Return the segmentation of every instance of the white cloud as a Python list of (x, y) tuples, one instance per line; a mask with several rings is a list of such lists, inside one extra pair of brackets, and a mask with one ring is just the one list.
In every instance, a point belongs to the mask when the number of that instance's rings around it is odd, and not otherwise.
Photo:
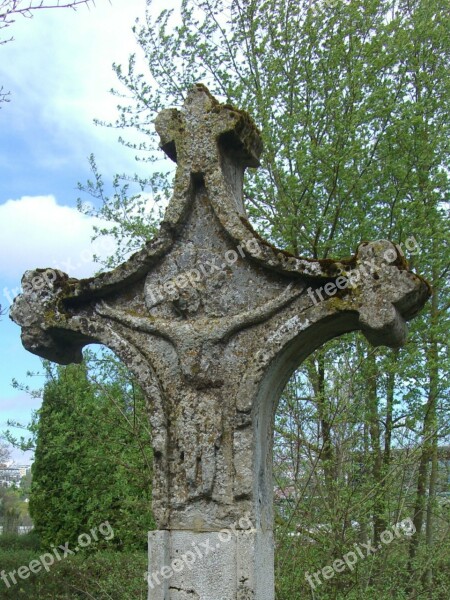
[(81, 214), (76, 208), (59, 205), (54, 197), (50, 196), (25, 196), (17, 200), (9, 200), (0, 206), (0, 255), (2, 259), (0, 266), (0, 277), (19, 281), (25, 270), (38, 267), (56, 267), (76, 277), (88, 277), (100, 268), (92, 260), (93, 253), (105, 257), (114, 251), (114, 243), (110, 237), (91, 243), (93, 225), (103, 225), (101, 220)]
[[(2, 398), (2, 418), (0, 421), (0, 432), (7, 427), (7, 421), (14, 418), (10, 416), (10, 413), (19, 414), (17, 413), (22, 412), (24, 416), (28, 416), (33, 410), (38, 410), (42, 403), (42, 397), (34, 397), (33, 395), (23, 392), (16, 395)], [(17, 419), (13, 419), (19, 421), (23, 425), (27, 425), (27, 422), (22, 422)], [(1, 434), (0, 439), (1, 441)]]
[[(33, 139), (37, 163), (44, 167), (54, 163), (68, 163), (73, 160), (84, 161), (91, 151), (108, 158), (111, 164), (108, 169), (120, 171), (135, 164), (133, 154), (116, 143), (117, 131), (93, 125), (93, 119), (116, 120), (118, 99), (109, 93), (109, 89), (121, 87), (112, 69), (112, 62), (126, 65), (130, 53), (140, 53), (131, 29), (137, 16), (143, 18), (146, 0), (99, 0), (90, 10), (82, 6), (77, 11), (62, 9), (36, 11), (32, 19), (18, 18), (7, 31), (15, 40), (1, 47), (2, 67), (2, 85), (11, 92), (11, 103), (3, 107), (2, 116), (14, 121), (15, 130), (25, 135), (27, 130), (32, 131), (37, 122), (45, 131), (46, 140)], [(65, 153), (49, 152), (52, 147), (65, 147)]]

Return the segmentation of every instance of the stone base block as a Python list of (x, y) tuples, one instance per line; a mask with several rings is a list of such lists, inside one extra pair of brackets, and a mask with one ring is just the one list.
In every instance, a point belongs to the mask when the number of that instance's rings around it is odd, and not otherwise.
[(149, 567), (147, 575), (149, 589), (148, 600), (274, 600), (273, 545), (273, 532), (263, 532), (252, 529), (247, 530), (225, 529), (221, 531), (207, 532), (198, 532), (182, 530), (154, 531), (149, 533)]

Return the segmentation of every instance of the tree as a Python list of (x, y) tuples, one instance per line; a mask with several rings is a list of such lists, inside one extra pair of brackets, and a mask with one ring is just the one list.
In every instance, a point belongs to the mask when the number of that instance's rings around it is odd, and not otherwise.
[(150, 515), (152, 464), (147, 415), (142, 393), (129, 378), (124, 368), (110, 357), (100, 362), (87, 352), (85, 364), (56, 368), (45, 362), (46, 376), (42, 406), (39, 412), (35, 431), (36, 447), (30, 498), (30, 511), (36, 530), (44, 544), (61, 544), (67, 542), (76, 546), (77, 537), (108, 520), (116, 534), (109, 544), (119, 548), (145, 547), (147, 531), (154, 526)]
[[(135, 56), (126, 67), (114, 66), (126, 91), (116, 126), (137, 128), (149, 141), (133, 148), (154, 162), (156, 142), (152, 125), (156, 111), (181, 103), (188, 86), (199, 80), (207, 84), (212, 92), (252, 113), (261, 129), (265, 147), (260, 171), (248, 175), (245, 186), (246, 206), (254, 226), (278, 245), (297, 254), (322, 258), (350, 253), (359, 241), (370, 238), (391, 238), (402, 246), (413, 267), (428, 278), (435, 291), (434, 299), (412, 325), (408, 345), (399, 351), (373, 350), (355, 336), (331, 343), (304, 363), (281, 399), (277, 425), (275, 469), (279, 482), (295, 484), (290, 513), (280, 529), (278, 593), (283, 598), (298, 592), (300, 584), (291, 559), (296, 551), (299, 564), (311, 565), (311, 572), (339, 557), (359, 539), (377, 543), (383, 529), (406, 517), (413, 519), (417, 533), (386, 549), (364, 569), (331, 580), (334, 599), (355, 589), (356, 598), (373, 588), (375, 595), (444, 593), (448, 582), (438, 574), (443, 561), (448, 520), (439, 526), (433, 516), (437, 511), (436, 467), (439, 447), (449, 442), (449, 390), (445, 375), (450, 369), (449, 345), (449, 180), (450, 14), (444, 0), (356, 0), (349, 2), (202, 0), (182, 0), (177, 21), (170, 9), (155, 14), (149, 1), (146, 23), (135, 26), (136, 37), (150, 69), (147, 76), (137, 72)], [(115, 229), (126, 239), (133, 233), (111, 198), (103, 197), (94, 183), (90, 190), (101, 202), (102, 217), (113, 216)], [(304, 523), (302, 535), (321, 543), (314, 547), (283, 543), (287, 529)], [(149, 182), (167, 191), (167, 182), (158, 171)], [(144, 199), (134, 198), (135, 205), (144, 207)], [(401, 575), (407, 567), (408, 581)]]
[(0, 464), (5, 463), (9, 460), (10, 456), (10, 451), (8, 445), (5, 443), (0, 439)]
[(2, 524), (4, 534), (17, 534), (20, 523), (21, 511), (21, 507), (20, 498), (17, 490), (11, 489), (0, 488), (0, 520)]

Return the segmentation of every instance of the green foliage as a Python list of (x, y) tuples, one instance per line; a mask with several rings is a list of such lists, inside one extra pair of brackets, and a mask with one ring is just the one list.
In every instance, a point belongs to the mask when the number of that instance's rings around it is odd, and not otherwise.
[(144, 179), (136, 175), (129, 177), (125, 175), (116, 175), (112, 185), (112, 195), (107, 195), (102, 177), (98, 170), (94, 156), (90, 155), (89, 162), (93, 178), (84, 185), (78, 184), (78, 189), (97, 201), (95, 205), (78, 200), (78, 208), (82, 213), (101, 220), (103, 225), (94, 226), (93, 240), (100, 238), (109, 240), (115, 252), (105, 259), (94, 254), (94, 261), (99, 263), (103, 268), (110, 269), (115, 267), (131, 254), (141, 248), (147, 240), (151, 239), (156, 234), (156, 226), (161, 216), (161, 212), (157, 210), (157, 201), (164, 198), (164, 179), (157, 174), (153, 174), (150, 178)]
[(38, 535), (33, 531), (23, 535), (11, 534), (4, 534), (0, 536), (0, 552), (8, 550), (13, 551), (19, 550), (28, 551), (36, 551), (40, 549), (40, 540)]
[[(378, 547), (382, 533), (403, 520), (413, 518), (419, 467), (423, 450), (421, 439), (425, 408), (420, 401), (415, 408), (407, 395), (409, 386), (415, 385), (398, 367), (408, 349), (388, 353), (371, 349), (367, 355), (364, 340), (348, 335), (327, 345), (308, 359), (290, 380), (281, 398), (275, 421), (274, 474), (276, 489), (276, 580), (277, 598), (288, 598), (298, 589), (307, 597), (313, 597), (304, 574), (317, 572), (354, 549), (354, 544), (370, 541)], [(337, 574), (329, 580), (322, 577), (322, 583), (314, 592), (314, 599), (376, 597), (408, 598), (408, 587), (428, 598), (446, 598), (449, 581), (445, 566), (450, 559), (449, 537), (450, 515), (446, 498), (450, 490), (448, 477), (449, 453), (445, 449), (449, 428), (448, 407), (438, 416), (438, 441), (444, 455), (440, 458), (442, 473), (435, 492), (440, 499), (431, 503), (433, 544), (426, 543), (419, 529), (412, 537), (404, 536), (385, 546), (373, 557), (358, 561), (357, 569)], [(422, 539), (412, 570), (408, 563), (411, 541)], [(435, 585), (421, 583), (430, 567), (433, 573)], [(371, 380), (376, 382), (376, 395), (371, 394)], [(380, 473), (377, 469), (378, 454), (381, 458)], [(391, 384), (396, 390), (392, 397)], [(369, 365), (377, 371), (372, 374)]]
[(149, 75), (136, 73), (136, 60), (132, 56), (126, 69), (115, 65), (117, 75), (133, 99), (133, 104), (122, 104), (117, 126), (135, 128), (149, 138), (146, 153), (157, 145), (151, 121), (161, 108), (181, 103), (190, 84), (203, 80), (217, 95), (251, 112), (261, 129), (265, 146), (261, 169), (247, 180), (246, 192), (247, 208), (254, 221), (277, 243), (297, 253), (318, 257), (350, 252), (361, 239), (380, 236), (399, 238), (406, 233), (396, 219), (408, 210), (412, 194), (423, 193), (419, 165), (427, 167), (428, 194), (437, 194), (447, 187), (446, 161), (449, 119), (447, 66), (450, 53), (447, 4), (440, 0), (412, 2), (362, 0), (328, 3), (289, 0), (257, 2), (184, 0), (180, 3), (181, 26), (174, 19), (174, 10), (164, 10), (156, 16), (150, 0), (145, 24), (135, 26), (136, 37), (148, 63)]
[[(276, 556), (276, 596), (278, 600), (287, 600), (291, 598), (314, 598), (314, 600), (359, 600), (364, 597), (373, 600), (388, 598), (396, 600), (406, 600), (406, 596), (398, 582), (404, 580), (407, 563), (408, 551), (406, 540), (399, 540), (386, 547), (378, 554), (363, 558), (359, 557), (352, 570), (346, 567), (327, 580), (321, 572), (324, 567), (331, 566), (336, 559), (342, 559), (346, 552), (356, 551), (353, 543), (348, 543), (341, 554), (334, 554), (328, 545), (322, 547), (317, 543), (305, 543), (304, 538), (279, 538)], [(305, 578), (305, 573), (311, 574), (314, 590)], [(440, 593), (436, 593), (432, 598), (444, 600), (442, 587)], [(373, 574), (381, 571), (381, 575), (374, 578)], [(365, 549), (361, 548), (363, 556), (367, 555)], [(440, 562), (440, 567), (445, 566), (445, 560)], [(318, 574), (319, 582), (314, 577), (314, 573)]]
[(20, 490), (15, 487), (7, 488), (0, 487), (0, 524), (3, 528), (3, 533), (13, 535), (17, 534), (19, 525), (20, 526), (25, 524), (29, 526), (28, 506), (24, 499), (23, 495)]
[[(146, 532), (153, 527), (153, 521), (150, 513), (152, 465), (150, 434), (143, 396), (126, 372), (113, 358), (105, 356), (100, 360), (88, 353), (84, 364), (57, 368), (46, 363), (46, 383), (44, 387), (43, 403), (38, 415), (35, 458), (30, 500), (30, 512), (43, 545), (71, 543), (75, 547), (78, 536), (108, 520), (114, 531), (114, 539), (107, 541), (101, 539), (90, 547), (91, 551), (102, 545), (111, 548), (146, 548)], [(102, 383), (96, 383), (100, 377)]]
[[(5, 600), (29, 599), (48, 600), (84, 600), (89, 597), (98, 600), (145, 600), (147, 596), (147, 585), (143, 575), (147, 569), (147, 555), (143, 552), (103, 552), (94, 554), (71, 556), (55, 563), (48, 572), (44, 570), (23, 580), (19, 579), (17, 584), (8, 588), (0, 579), (0, 599)], [(21, 566), (28, 566), (31, 560), (39, 559), (40, 554), (35, 551), (10, 549), (5, 552), (0, 545), (0, 564), (7, 574)]]

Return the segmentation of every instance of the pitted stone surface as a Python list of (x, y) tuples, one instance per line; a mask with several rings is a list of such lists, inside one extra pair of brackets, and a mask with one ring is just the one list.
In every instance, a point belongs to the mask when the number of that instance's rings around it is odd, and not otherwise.
[[(81, 349), (89, 343), (101, 343), (112, 349), (134, 374), (144, 390), (148, 403), (154, 452), (153, 510), (160, 531), (150, 534), (150, 564), (170, 564), (180, 548), (193, 543), (199, 535), (215, 537), (222, 528), (236, 527), (243, 515), (249, 515), (255, 530), (253, 537), (235, 537), (227, 552), (214, 559), (231, 582), (221, 596), (225, 599), (273, 600), (273, 558), (271, 454), (275, 404), (290, 374), (311, 352), (328, 340), (349, 331), (361, 330), (371, 343), (398, 346), (405, 341), (407, 320), (417, 314), (431, 293), (426, 281), (409, 271), (399, 248), (388, 241), (364, 242), (351, 259), (329, 261), (303, 259), (278, 250), (257, 235), (246, 218), (242, 198), (244, 168), (257, 166), (262, 147), (259, 133), (248, 114), (217, 102), (203, 85), (195, 85), (189, 93), (182, 109), (164, 110), (155, 121), (163, 149), (177, 164), (174, 192), (157, 237), (117, 269), (93, 278), (78, 281), (59, 271), (44, 287), (35, 288), (32, 283), (42, 270), (26, 272), (23, 279), (25, 292), (15, 300), (10, 317), (22, 327), (22, 342), (29, 351), (62, 364), (81, 361)], [(149, 589), (149, 599), (180, 600), (184, 598), (219, 599), (216, 574), (213, 568), (196, 576), (192, 569)], [(352, 284), (339, 288), (339, 277), (346, 277)]]

